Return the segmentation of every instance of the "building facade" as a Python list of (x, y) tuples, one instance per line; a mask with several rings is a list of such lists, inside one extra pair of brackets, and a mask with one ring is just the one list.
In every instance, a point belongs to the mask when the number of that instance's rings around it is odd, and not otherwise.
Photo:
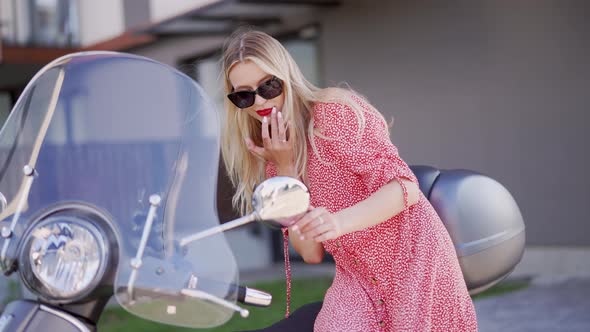
[[(582, 261), (590, 257), (589, 190), (590, 181), (585, 175), (590, 163), (584, 142), (588, 141), (590, 93), (590, 45), (584, 31), (590, 31), (589, 2), (548, 0), (519, 2), (477, 1), (422, 2), (366, 0), (269, 1), (265, 0), (207, 1), (110, 0), (97, 2), (83, 1), (38, 0), (22, 1), (0, 0), (2, 47), (0, 62), (0, 113), (6, 115), (20, 90), (35, 71), (58, 54), (78, 50), (105, 49), (140, 54), (176, 67), (195, 78), (219, 104), (222, 99), (219, 66), (219, 51), (225, 37), (239, 25), (249, 24), (273, 34), (285, 44), (311, 81), (321, 86), (336, 85), (345, 82), (365, 96), (389, 119), (395, 119), (390, 135), (408, 164), (425, 164), (445, 169), (464, 168), (487, 174), (505, 185), (519, 203), (527, 228), (527, 249), (521, 266), (529, 271), (577, 272), (590, 273)], [(266, 266), (276, 260), (277, 234), (258, 224), (228, 234), (242, 270)], [(220, 167), (219, 209), (222, 222), (236, 217), (230, 206), (231, 189)], [(33, 50), (25, 62), (26, 49), (38, 50), (43, 45), (45, 58)], [(49, 14), (38, 14), (43, 5), (56, 8)]]

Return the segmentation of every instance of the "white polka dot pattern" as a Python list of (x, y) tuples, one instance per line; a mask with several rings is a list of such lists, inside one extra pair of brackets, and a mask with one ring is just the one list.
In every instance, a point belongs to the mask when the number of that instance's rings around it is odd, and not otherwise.
[[(426, 198), (421, 193), (419, 202), (394, 217), (375, 226), (323, 242), (325, 249), (332, 254), (336, 263), (336, 272), (333, 283), (326, 293), (323, 306), (315, 322), (315, 331), (477, 331), (477, 324), (474, 307), (466, 287), (452, 242), (442, 222)], [(315, 125), (326, 138), (316, 136), (316, 143), (321, 161), (309, 146), (307, 167), (312, 206), (323, 206), (333, 213), (365, 199), (384, 185), (394, 180), (401, 183), (401, 177), (418, 182), (408, 165), (399, 157), (396, 147), (391, 143), (387, 127), (379, 114), (373, 111), (359, 100), (365, 111), (365, 127), (359, 137), (357, 117), (349, 107), (335, 103), (319, 103), (314, 106), (313, 113)], [(270, 162), (267, 166), (267, 175), (276, 174), (276, 170)]]

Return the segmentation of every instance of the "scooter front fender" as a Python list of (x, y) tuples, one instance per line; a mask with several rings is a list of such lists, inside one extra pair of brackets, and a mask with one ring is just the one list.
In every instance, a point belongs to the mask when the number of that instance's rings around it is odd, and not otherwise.
[(96, 331), (96, 327), (86, 324), (78, 318), (50, 306), (27, 300), (17, 300), (8, 304), (0, 317), (0, 332), (4, 332), (21, 331), (26, 332), (49, 331), (74, 332), (92, 332)]

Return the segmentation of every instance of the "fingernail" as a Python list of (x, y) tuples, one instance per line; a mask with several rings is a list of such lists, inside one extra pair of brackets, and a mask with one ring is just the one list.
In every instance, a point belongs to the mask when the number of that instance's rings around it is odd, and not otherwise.
[(272, 110), (272, 114), (276, 114), (276, 107), (273, 107)]
[(304, 236), (300, 236), (300, 240), (305, 240), (305, 237)]
[(278, 117), (282, 118), (282, 112), (278, 112)]
[(263, 122), (266, 123), (268, 122), (268, 120), (266, 116), (263, 117)]
[(298, 231), (298, 226), (296, 225), (294, 226), (292, 226), (292, 230), (294, 231)]

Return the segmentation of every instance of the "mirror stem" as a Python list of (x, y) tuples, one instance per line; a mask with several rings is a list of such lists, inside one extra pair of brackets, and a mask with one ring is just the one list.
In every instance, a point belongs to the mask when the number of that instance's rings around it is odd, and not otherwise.
[(182, 238), (180, 242), (180, 246), (185, 246), (190, 243), (197, 240), (216, 234), (238, 227), (246, 224), (256, 220), (256, 213), (251, 213), (245, 216), (218, 226), (210, 228), (205, 230), (186, 237)]

